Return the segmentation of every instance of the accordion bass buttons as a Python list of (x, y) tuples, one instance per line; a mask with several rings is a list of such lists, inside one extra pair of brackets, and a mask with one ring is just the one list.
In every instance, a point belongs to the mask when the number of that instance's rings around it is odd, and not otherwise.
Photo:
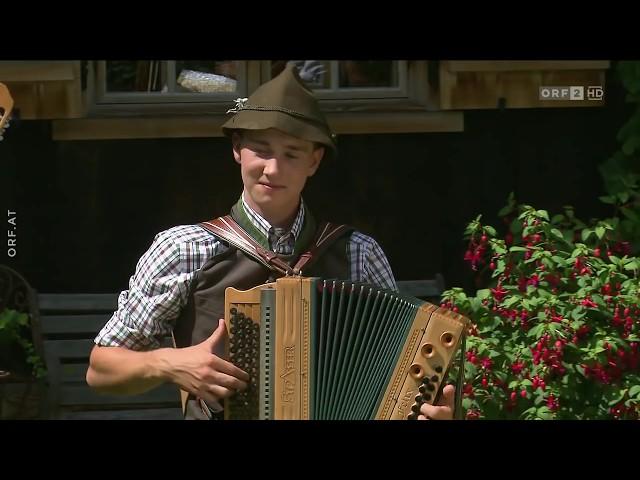
[(421, 347), (420, 351), (422, 356), (426, 358), (432, 358), (435, 354), (435, 350), (433, 345), (429, 343), (424, 343)]
[(443, 346), (447, 348), (451, 348), (455, 345), (456, 341), (455, 336), (450, 332), (446, 331), (441, 335), (440, 340)]
[(424, 378), (424, 370), (422, 366), (419, 363), (415, 363), (411, 365), (409, 372), (411, 376), (417, 380), (420, 380), (423, 376)]

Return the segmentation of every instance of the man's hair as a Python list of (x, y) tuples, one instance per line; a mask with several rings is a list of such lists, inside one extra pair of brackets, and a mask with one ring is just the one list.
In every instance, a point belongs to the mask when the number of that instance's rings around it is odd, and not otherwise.
[[(325, 150), (329, 147), (319, 142), (312, 142), (313, 144), (313, 149), (314, 151), (319, 149), (320, 148), (324, 148)], [(239, 135), (242, 139), (243, 135), (243, 134), (246, 129), (235, 129), (231, 130), (231, 135), (235, 134)]]

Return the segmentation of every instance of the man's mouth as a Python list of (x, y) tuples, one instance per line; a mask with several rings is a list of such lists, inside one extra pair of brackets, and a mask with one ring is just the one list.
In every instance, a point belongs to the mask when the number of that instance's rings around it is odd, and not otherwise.
[(286, 188), (282, 185), (273, 184), (271, 183), (259, 182), (258, 184), (267, 188), (275, 190), (277, 189), (281, 189)]

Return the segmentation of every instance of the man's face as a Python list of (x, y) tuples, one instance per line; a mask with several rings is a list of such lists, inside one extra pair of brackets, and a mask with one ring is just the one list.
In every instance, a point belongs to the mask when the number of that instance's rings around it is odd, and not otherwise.
[(312, 142), (291, 136), (275, 129), (266, 130), (244, 130), (241, 135), (235, 132), (232, 138), (234, 158), (241, 166), (241, 174), (246, 194), (245, 198), (252, 208), (261, 213), (276, 212), (286, 212), (297, 207), (300, 195), (308, 177), (315, 173), (323, 156), (324, 148), (316, 148)]

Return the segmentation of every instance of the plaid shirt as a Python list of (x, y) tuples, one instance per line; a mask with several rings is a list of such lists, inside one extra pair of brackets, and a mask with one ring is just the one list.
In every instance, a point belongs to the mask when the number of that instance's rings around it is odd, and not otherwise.
[[(96, 344), (106, 346), (121, 346), (135, 350), (149, 350), (159, 347), (159, 340), (170, 333), (181, 310), (187, 304), (189, 287), (196, 271), (202, 267), (208, 259), (228, 248), (214, 235), (197, 225), (180, 225), (158, 233), (151, 246), (138, 261), (134, 275), (130, 278), (129, 289), (121, 292), (118, 299), (118, 308), (94, 340)], [(351, 236), (347, 244), (352, 281), (371, 283), (383, 288), (398, 290), (388, 261), (380, 246), (373, 238), (356, 231)], [(305, 210), (303, 201), (290, 231), (274, 228), (262, 217), (245, 203), (243, 195), (243, 206), (251, 222), (268, 238), (271, 249), (284, 254), (291, 253), (297, 236), (300, 232), (304, 220)]]

